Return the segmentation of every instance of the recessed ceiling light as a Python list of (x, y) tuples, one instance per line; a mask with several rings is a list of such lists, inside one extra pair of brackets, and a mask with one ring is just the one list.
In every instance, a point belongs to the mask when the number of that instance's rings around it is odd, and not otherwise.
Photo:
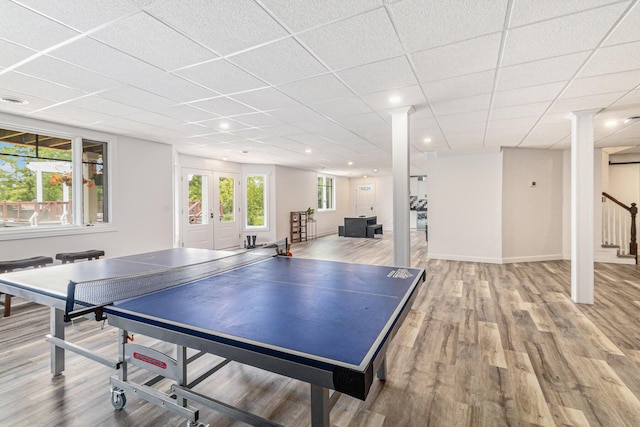
[(379, 172), (378, 171), (377, 167), (376, 169), (373, 169), (374, 174), (375, 173)]
[(223, 157), (222, 159), (223, 161), (227, 161), (229, 159), (227, 157)]
[(401, 100), (402, 99), (398, 96), (393, 96), (389, 98), (389, 102), (392, 103), (399, 103)]
[(605, 125), (608, 127), (612, 127), (615, 126), (618, 122), (615, 120), (610, 120), (606, 122), (605, 121)]
[(307, 153), (311, 153), (311, 149), (308, 148), (304, 151)]
[(222, 122), (219, 124), (219, 128), (224, 130), (228, 129), (230, 125), (228, 125), (230, 124), (226, 122)]
[(367, 175), (364, 175), (363, 178), (367, 178)]
[(348, 164), (348, 165), (352, 166), (350, 165), (353, 165), (353, 161), (349, 161)]
[(11, 104), (21, 105), (28, 104), (28, 101), (15, 97), (2, 97), (1, 99), (0, 97), (0, 101)]
[(425, 143), (429, 143), (433, 140), (430, 138), (426, 138), (422, 141)]

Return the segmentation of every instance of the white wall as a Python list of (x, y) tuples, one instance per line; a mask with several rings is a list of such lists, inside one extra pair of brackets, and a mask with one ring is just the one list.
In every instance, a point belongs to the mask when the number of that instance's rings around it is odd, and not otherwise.
[(429, 178), (427, 183), (429, 206), (429, 231), (428, 256), (432, 258), (499, 263), (502, 259), (502, 153), (497, 150), (478, 154), (440, 155), (436, 153), (429, 153), (427, 160)]
[(626, 164), (616, 164), (614, 163), (633, 162), (640, 162), (640, 155), (622, 155), (616, 154), (610, 156), (610, 161), (615, 164), (609, 165), (609, 194), (628, 206), (632, 203), (640, 204), (640, 163)]
[(172, 247), (173, 221), (172, 147), (168, 145), (81, 129), (74, 127), (8, 115), (0, 114), (0, 123), (9, 129), (13, 125), (29, 128), (44, 133), (48, 131), (60, 134), (79, 136), (100, 141), (107, 141), (110, 145), (110, 166), (111, 178), (109, 190), (112, 209), (113, 227), (106, 227), (104, 232), (100, 232), (100, 227), (88, 227), (78, 230), (81, 234), (47, 237), (25, 238), (14, 240), (0, 240), (0, 259), (16, 259), (40, 255), (53, 257), (57, 252), (67, 252), (91, 249), (103, 249), (109, 257)]
[[(350, 200), (349, 213), (343, 216), (356, 216), (356, 187), (360, 184), (373, 184), (375, 187), (375, 204), (376, 220), (378, 224), (383, 224), (383, 231), (393, 231), (393, 176), (375, 176), (377, 177), (359, 178), (353, 178), (349, 180)], [(343, 224), (342, 220), (339, 225)]]
[[(502, 201), (502, 262), (513, 262), (558, 259), (563, 259), (563, 151), (513, 148), (503, 148)], [(535, 186), (531, 186), (531, 181), (535, 181)]]

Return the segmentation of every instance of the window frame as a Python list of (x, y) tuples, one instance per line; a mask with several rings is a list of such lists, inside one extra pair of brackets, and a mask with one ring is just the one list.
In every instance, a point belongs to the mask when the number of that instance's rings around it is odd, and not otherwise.
[[(322, 179), (322, 206), (317, 206), (318, 212), (328, 212), (336, 210), (336, 177), (329, 175), (318, 174), (316, 181), (317, 185), (316, 192), (320, 187), (319, 180)], [(327, 207), (327, 200), (326, 196), (327, 184), (327, 179), (331, 179), (331, 207)]]
[[(256, 230), (265, 231), (269, 230), (269, 174), (265, 173), (248, 173), (243, 176), (244, 183), (243, 187), (244, 197), (244, 230), (248, 231), (251, 230)], [(262, 177), (264, 182), (263, 195), (264, 223), (257, 226), (248, 224), (248, 204), (249, 198), (247, 185), (250, 177)]]
[[(82, 132), (68, 132), (54, 130), (37, 126), (23, 125), (0, 121), (0, 128), (67, 139), (71, 141), (72, 151), (72, 166), (73, 184), (71, 188), (73, 212), (73, 222), (65, 225), (39, 225), (32, 227), (17, 227), (9, 229), (0, 229), (0, 241), (62, 236), (82, 234), (110, 232), (117, 231), (114, 220), (113, 197), (114, 180), (112, 174), (112, 159), (116, 158), (116, 143), (113, 136), (90, 131)], [(105, 185), (109, 194), (104, 207), (107, 211), (108, 222), (100, 223), (84, 223), (84, 200), (82, 180), (83, 166), (83, 140), (105, 143), (105, 167), (107, 179)]]

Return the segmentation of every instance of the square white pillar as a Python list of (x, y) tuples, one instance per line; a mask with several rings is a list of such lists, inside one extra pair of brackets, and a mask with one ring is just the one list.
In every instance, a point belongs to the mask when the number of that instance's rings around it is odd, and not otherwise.
[(409, 115), (415, 111), (412, 106), (407, 106), (388, 111), (392, 116), (392, 156), (393, 178), (393, 244), (394, 266), (411, 267), (410, 236), (410, 227), (409, 174)]
[(593, 117), (600, 110), (586, 110), (572, 113), (571, 177), (571, 299), (577, 303), (593, 304), (594, 298), (594, 187), (594, 148)]

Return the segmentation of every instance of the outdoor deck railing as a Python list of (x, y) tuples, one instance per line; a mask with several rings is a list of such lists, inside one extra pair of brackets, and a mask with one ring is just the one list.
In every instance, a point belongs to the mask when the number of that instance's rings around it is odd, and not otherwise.
[(22, 225), (37, 225), (37, 223), (61, 223), (63, 224), (71, 222), (71, 202), (53, 201), (42, 202), (30, 201), (1, 201), (0, 220), (6, 223), (14, 223)]

